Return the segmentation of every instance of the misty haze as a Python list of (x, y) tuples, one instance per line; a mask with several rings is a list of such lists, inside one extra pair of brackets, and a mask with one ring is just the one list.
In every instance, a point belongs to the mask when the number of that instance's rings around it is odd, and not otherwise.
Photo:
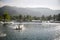
[(60, 40), (60, 0), (0, 0), (0, 40)]

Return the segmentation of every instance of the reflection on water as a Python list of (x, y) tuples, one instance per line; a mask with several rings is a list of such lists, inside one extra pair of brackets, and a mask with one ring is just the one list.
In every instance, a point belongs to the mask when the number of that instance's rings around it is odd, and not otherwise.
[(0, 38), (2, 40), (59, 40), (60, 38), (60, 26), (58, 25), (46, 24), (24, 24), (23, 29), (24, 30), (16, 30), (12, 29), (16, 27), (16, 25), (11, 24), (13, 25), (10, 25), (4, 26), (0, 24), (0, 31), (1, 31), (7, 34), (7, 36), (2, 38)]

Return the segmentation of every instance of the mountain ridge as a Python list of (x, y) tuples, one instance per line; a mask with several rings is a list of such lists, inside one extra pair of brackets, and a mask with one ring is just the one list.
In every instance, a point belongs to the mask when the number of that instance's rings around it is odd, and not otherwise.
[(0, 12), (1, 16), (4, 12), (4, 11), (8, 11), (10, 15), (17, 15), (21, 14), (24, 15), (28, 15), (40, 17), (40, 16), (45, 15), (45, 16), (54, 15), (55, 13), (55, 15), (60, 13), (60, 10), (54, 10), (47, 8), (21, 8), (8, 6), (5, 6), (3, 7), (0, 8)]

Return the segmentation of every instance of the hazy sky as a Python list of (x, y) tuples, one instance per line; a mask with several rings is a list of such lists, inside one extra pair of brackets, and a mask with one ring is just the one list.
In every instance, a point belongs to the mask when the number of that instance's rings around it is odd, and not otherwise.
[(43, 7), (53, 9), (55, 10), (56, 9), (60, 10), (60, 0), (0, 0), (0, 7), (4, 6), (5, 5), (13, 6), (20, 7), (25, 7), (23, 8), (27, 7), (32, 8), (39, 7)]

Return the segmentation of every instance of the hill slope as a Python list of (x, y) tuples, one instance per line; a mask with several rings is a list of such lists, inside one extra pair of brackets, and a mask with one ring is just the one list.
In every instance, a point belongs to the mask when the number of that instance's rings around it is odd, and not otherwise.
[(52, 15), (60, 13), (60, 10), (52, 10), (48, 8), (20, 8), (7, 6), (3, 6), (5, 7), (1, 7), (0, 10), (0, 15), (1, 15), (5, 12), (3, 11), (8, 11), (10, 15), (20, 15), (18, 14), (27, 15), (35, 16), (39, 17), (43, 15), (48, 16), (48, 15)]

